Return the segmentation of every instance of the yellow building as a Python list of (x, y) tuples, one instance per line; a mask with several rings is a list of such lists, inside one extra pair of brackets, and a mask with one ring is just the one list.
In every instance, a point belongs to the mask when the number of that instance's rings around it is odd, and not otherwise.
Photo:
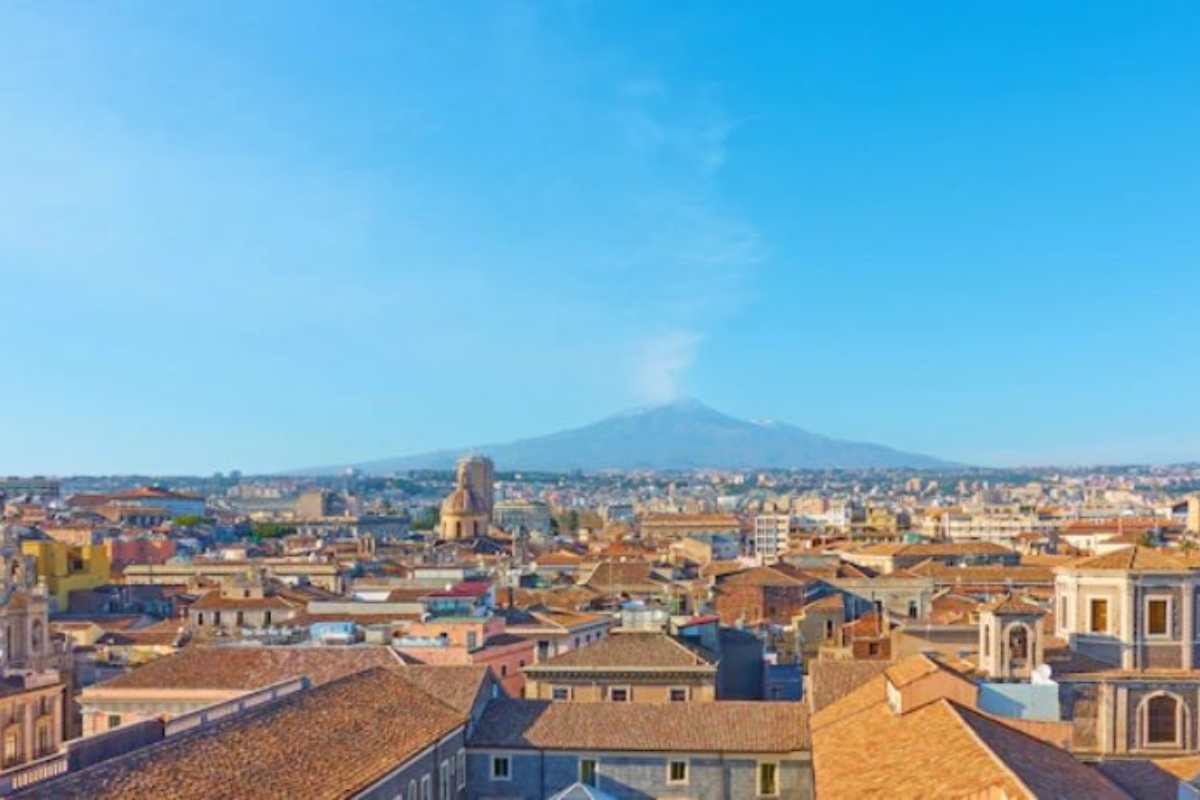
[(44, 581), (52, 604), (52, 610), (64, 611), (68, 608), (69, 592), (90, 589), (111, 583), (110, 562), (106, 548), (102, 545), (72, 546), (53, 540), (27, 540), (21, 543), (23, 554), (36, 558), (36, 573), (39, 581)]

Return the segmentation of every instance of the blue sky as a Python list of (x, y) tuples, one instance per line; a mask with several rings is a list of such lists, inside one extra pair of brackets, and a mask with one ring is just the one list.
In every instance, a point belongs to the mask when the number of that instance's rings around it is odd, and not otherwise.
[(636, 3), (38, 3), (0, 3), (0, 332), (6, 345), (0, 407), (0, 473), (257, 471), (382, 457), (544, 433), (687, 393), (739, 417), (782, 419), (815, 431), (985, 464), (1200, 460), (1200, 18), (1193, 3), (824, 4)]

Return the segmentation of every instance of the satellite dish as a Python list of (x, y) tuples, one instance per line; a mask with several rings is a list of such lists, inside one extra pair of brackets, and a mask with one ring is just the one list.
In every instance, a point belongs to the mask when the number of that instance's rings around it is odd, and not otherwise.
[(1052, 667), (1048, 664), (1043, 663), (1035, 668), (1032, 672), (1030, 682), (1033, 684), (1047, 685), (1045, 684), (1055, 684), (1051, 677), (1052, 673)]

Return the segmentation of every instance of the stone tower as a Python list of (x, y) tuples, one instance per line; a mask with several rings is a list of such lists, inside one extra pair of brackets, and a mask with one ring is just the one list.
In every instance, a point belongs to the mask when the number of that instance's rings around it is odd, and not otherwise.
[(494, 468), (490, 459), (478, 456), (469, 456), (459, 461), (456, 472), (456, 487), (445, 499), (441, 506), (439, 533), (443, 540), (471, 539), (486, 534), (490, 526), (494, 501)]

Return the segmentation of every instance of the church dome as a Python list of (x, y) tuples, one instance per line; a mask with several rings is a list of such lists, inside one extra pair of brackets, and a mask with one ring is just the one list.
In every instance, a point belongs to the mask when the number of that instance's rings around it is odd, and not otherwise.
[(472, 515), (484, 513), (467, 487), (460, 487), (447, 496), (442, 504), (441, 510), (443, 515)]

